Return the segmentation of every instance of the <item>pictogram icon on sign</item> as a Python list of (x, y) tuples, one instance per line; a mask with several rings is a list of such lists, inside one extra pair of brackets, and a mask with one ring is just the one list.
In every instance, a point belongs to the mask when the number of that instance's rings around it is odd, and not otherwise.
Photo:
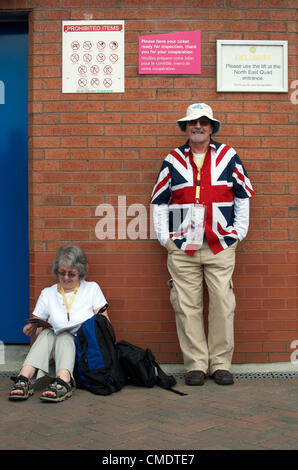
[(85, 74), (87, 71), (87, 67), (83, 65), (80, 65), (78, 68), (78, 72), (81, 74)]
[(81, 87), (85, 87), (87, 83), (87, 80), (84, 78), (80, 78), (78, 81), (79, 86)]
[(101, 53), (97, 55), (97, 60), (102, 63), (103, 62), (104, 62), (106, 58), (105, 54)]
[(117, 46), (119, 46), (117, 41), (112, 41), (109, 43), (110, 49), (115, 50), (119, 47)]
[(75, 53), (73, 54), (72, 54), (70, 58), (73, 63), (78, 62), (79, 60), (79, 55)]
[(91, 62), (92, 58), (92, 55), (88, 53), (85, 53), (83, 56), (83, 58), (84, 62), (88, 63)]
[(113, 73), (112, 72), (112, 67), (110, 65), (106, 65), (104, 68), (104, 73), (109, 74)]
[(98, 41), (97, 44), (97, 48), (100, 50), (102, 50), (106, 47), (106, 43), (103, 41)]
[(109, 58), (112, 63), (116, 63), (117, 62), (119, 58), (117, 54), (111, 54)]
[(80, 46), (80, 43), (77, 41), (73, 41), (71, 44), (71, 48), (74, 50), (78, 50)]
[(92, 47), (92, 43), (89, 41), (85, 41), (83, 44), (83, 48), (86, 50), (90, 50)]
[(107, 88), (109, 88), (112, 84), (112, 80), (109, 78), (105, 78), (103, 82), (104, 86)]
[(90, 67), (90, 72), (93, 74), (98, 74), (99, 72), (99, 67), (96, 65), (94, 65)]
[(92, 78), (91, 81), (91, 86), (95, 87), (99, 85), (99, 79), (97, 78)]

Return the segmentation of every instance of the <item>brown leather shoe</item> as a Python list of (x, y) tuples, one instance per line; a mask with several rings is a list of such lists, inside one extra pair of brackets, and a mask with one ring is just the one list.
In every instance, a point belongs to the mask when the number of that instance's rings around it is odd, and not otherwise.
[(231, 373), (227, 370), (225, 370), (217, 369), (212, 376), (215, 382), (220, 385), (229, 385), (234, 383), (233, 377)]
[(188, 385), (195, 386), (199, 386), (203, 385), (205, 381), (206, 375), (203, 371), (198, 370), (188, 371), (185, 377), (185, 383)]

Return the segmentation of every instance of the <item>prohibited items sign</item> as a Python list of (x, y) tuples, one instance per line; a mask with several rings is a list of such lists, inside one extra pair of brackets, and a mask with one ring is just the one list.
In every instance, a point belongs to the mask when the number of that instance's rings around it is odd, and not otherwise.
[(124, 92), (124, 21), (103, 20), (99, 21), (83, 21), (65, 21), (62, 23), (63, 41), (63, 50), (62, 89), (63, 93), (101, 93)]

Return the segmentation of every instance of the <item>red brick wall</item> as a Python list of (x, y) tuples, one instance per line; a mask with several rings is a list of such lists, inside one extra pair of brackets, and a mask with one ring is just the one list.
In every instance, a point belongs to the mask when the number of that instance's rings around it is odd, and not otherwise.
[[(238, 250), (234, 283), (238, 301), (235, 322), (236, 345), (234, 363), (290, 361), (291, 342), (298, 338), (295, 307), (296, 250), (294, 207), (296, 200), (295, 192), (296, 136), (294, 124), (297, 108), (292, 101), (294, 90), (290, 88), (296, 78), (295, 57), (296, 25), (294, 0), (145, 0), (31, 0), (2, 0), (0, 4), (2, 10), (30, 8), (29, 27), (30, 48), (29, 97), (29, 140), (31, 296), (32, 307), (42, 287), (52, 282), (49, 264), (56, 249), (66, 243), (78, 244), (86, 250), (90, 265), (90, 279), (98, 281), (110, 303), (110, 315), (119, 337), (152, 348), (160, 362), (181, 362), (173, 313), (169, 301), (165, 252), (155, 240), (98, 240), (95, 235), (95, 226), (99, 219), (95, 214), (96, 207), (104, 202), (117, 206), (117, 195), (127, 195), (127, 204), (140, 203), (145, 204), (149, 215), (149, 197), (162, 160), (171, 148), (184, 143), (185, 139), (174, 123), (192, 102), (207, 102), (213, 107), (215, 115), (223, 124), (218, 139), (236, 148), (248, 171), (256, 192), (251, 204), (251, 227), (247, 237)], [(89, 19), (125, 19), (125, 83), (125, 94), (61, 94), (61, 20), (82, 20)], [(216, 43), (217, 39), (287, 40), (289, 44), (289, 93), (216, 93)], [(202, 72), (200, 76), (162, 75), (150, 76), (138, 75), (138, 35), (155, 34), (201, 29), (202, 41)]]

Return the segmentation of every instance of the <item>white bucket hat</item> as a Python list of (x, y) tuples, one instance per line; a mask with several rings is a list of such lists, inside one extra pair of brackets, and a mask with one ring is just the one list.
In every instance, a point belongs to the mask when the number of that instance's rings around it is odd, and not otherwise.
[(182, 118), (177, 121), (178, 126), (184, 133), (186, 129), (186, 125), (187, 121), (196, 120), (204, 116), (208, 118), (212, 121), (213, 126), (213, 130), (212, 135), (216, 133), (220, 130), (220, 121), (213, 118), (213, 113), (212, 108), (208, 105), (204, 103), (196, 103), (191, 105), (187, 108), (186, 117)]

